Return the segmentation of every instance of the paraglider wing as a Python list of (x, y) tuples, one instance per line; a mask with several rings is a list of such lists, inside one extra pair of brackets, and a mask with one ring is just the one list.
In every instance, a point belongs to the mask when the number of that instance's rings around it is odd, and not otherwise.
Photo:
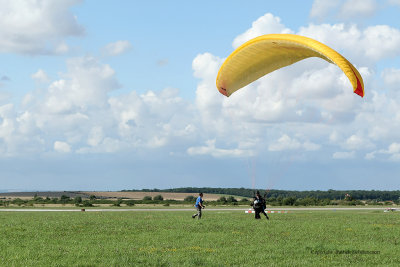
[(239, 89), (267, 74), (273, 71), (310, 57), (318, 57), (337, 65), (349, 79), (353, 87), (354, 92), (362, 97), (364, 96), (364, 86), (362, 78), (360, 74), (354, 66), (345, 58), (331, 48), (313, 39), (293, 34), (270, 34), (257, 37), (245, 43), (236, 49), (224, 62), (219, 71), (216, 82), (218, 90), (225, 96), (229, 96)]

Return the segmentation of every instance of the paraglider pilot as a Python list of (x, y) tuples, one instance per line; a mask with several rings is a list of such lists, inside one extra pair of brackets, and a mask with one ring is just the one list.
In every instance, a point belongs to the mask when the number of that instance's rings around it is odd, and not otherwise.
[(198, 219), (201, 219), (202, 213), (202, 208), (203, 210), (205, 206), (203, 204), (203, 193), (199, 193), (199, 197), (197, 198), (195, 206), (197, 210), (197, 213), (193, 215), (192, 214), (192, 218), (196, 218), (194, 217), (198, 216)]
[(263, 213), (268, 221), (269, 219), (269, 218), (265, 211), (266, 207), (266, 203), (265, 198), (264, 198), (261, 196), (259, 191), (257, 191), (255, 196), (254, 199), (253, 203), (251, 203), (251, 207), (252, 205), (255, 211), (255, 219), (261, 219), (260, 214), (261, 213)]

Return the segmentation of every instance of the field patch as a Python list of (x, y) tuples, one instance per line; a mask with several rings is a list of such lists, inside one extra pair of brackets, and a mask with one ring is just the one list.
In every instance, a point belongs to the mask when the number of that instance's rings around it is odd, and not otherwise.
[(398, 213), (387, 213), (371, 211), (296, 211), (286, 214), (270, 214), (270, 220), (254, 220), (253, 216), (242, 211), (224, 211), (214, 212), (205, 210), (202, 220), (191, 219), (192, 211), (160, 212), (82, 212), (64, 213), (60, 212), (44, 213), (26, 212), (22, 213), (0, 212), (0, 262), (5, 266), (49, 266), (53, 265), (68, 266), (74, 265), (117, 266), (137, 265), (142, 266), (224, 266), (323, 265), (400, 266), (400, 217)]

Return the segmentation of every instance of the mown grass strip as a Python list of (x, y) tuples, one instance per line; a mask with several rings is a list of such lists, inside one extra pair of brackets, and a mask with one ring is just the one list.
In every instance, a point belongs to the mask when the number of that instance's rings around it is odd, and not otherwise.
[(230, 266), (317, 265), (400, 266), (400, 214), (375, 211), (301, 211), (284, 214), (271, 214), (271, 220), (255, 220), (251, 214), (245, 214), (241, 211), (219, 211), (209, 212), (205, 211), (203, 220), (191, 219), (191, 211), (167, 212), (91, 212), (79, 212), (65, 213), (61, 212), (41, 213), (30, 212), (20, 213), (4, 212), (0, 213), (0, 265), (5, 266), (73, 266), (80, 265), (113, 266), (142, 265), (151, 266)]

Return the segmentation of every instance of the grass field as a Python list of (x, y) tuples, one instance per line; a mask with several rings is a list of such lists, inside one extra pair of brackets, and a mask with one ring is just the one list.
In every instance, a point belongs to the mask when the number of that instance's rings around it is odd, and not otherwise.
[(246, 214), (242, 211), (205, 211), (203, 220), (191, 219), (191, 211), (84, 212), (0, 212), (0, 265), (5, 266), (178, 266), (324, 266), (330, 265), (365, 266), (400, 266), (400, 213), (385, 213), (378, 211), (301, 211), (284, 214), (271, 214), (271, 220), (254, 220), (253, 214)]

